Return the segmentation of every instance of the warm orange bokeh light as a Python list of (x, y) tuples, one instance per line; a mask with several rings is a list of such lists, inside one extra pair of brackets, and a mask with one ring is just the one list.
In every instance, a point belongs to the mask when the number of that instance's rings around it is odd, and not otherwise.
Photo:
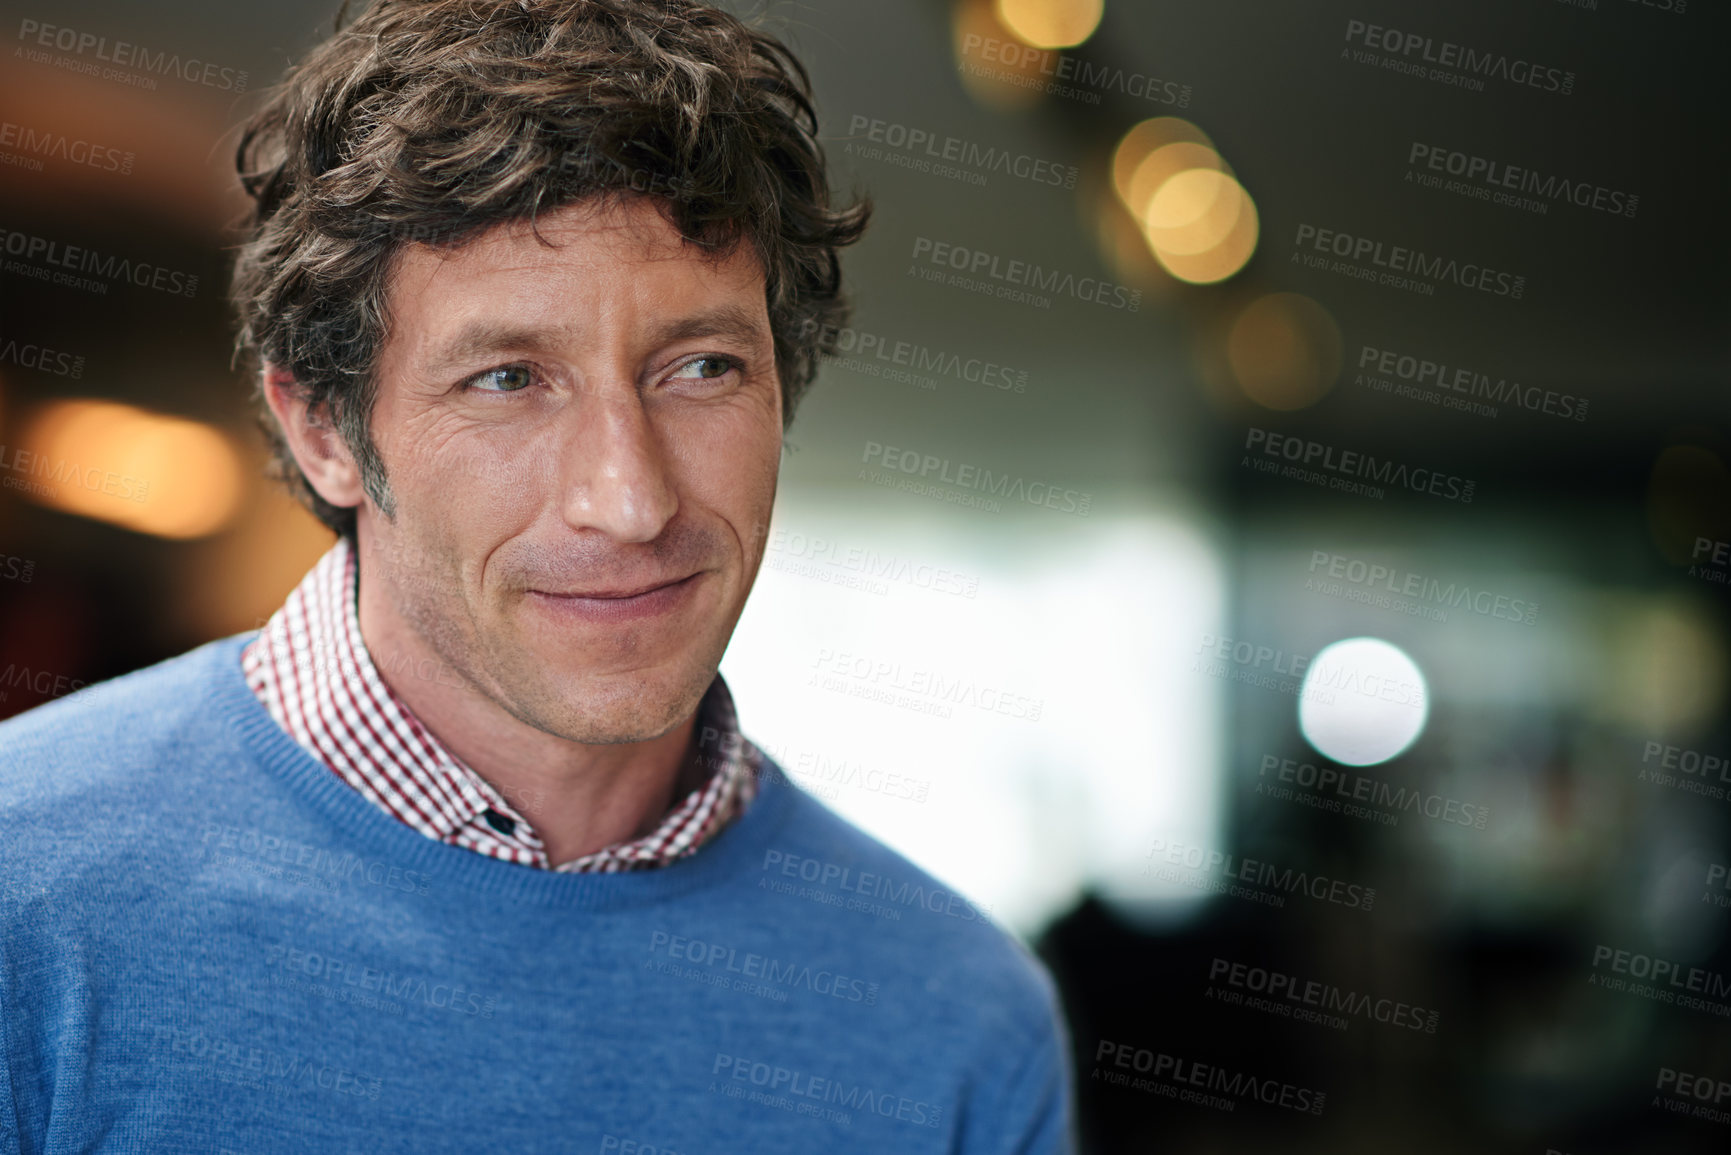
[[(1114, 150), (1112, 161), (1113, 187), (1134, 218), (1140, 219), (1159, 182), (1156, 170), (1151, 169), (1137, 180), (1137, 175), (1152, 154), (1170, 145), (1179, 144), (1198, 145), (1213, 155), (1212, 143), (1199, 127), (1179, 117), (1163, 116), (1141, 121), (1125, 133)], [(1193, 160), (1174, 169), (1198, 166), (1201, 162)], [(1216, 167), (1224, 167), (1216, 155)]]
[(1007, 111), (1027, 108), (1041, 101), (1048, 78), (1042, 71), (1042, 65), (1054, 55), (1025, 45), (999, 18), (993, 0), (957, 0), (952, 13), (953, 50), (958, 73), (967, 92), (982, 105)]
[(1341, 367), (1342, 339), (1337, 323), (1322, 305), (1300, 293), (1278, 292), (1260, 297), (1245, 308), (1235, 320), (1227, 336), (1226, 353), (1235, 380), (1248, 398), (1270, 409), (1287, 411), (1308, 407), (1327, 393), (1336, 383)]
[(51, 403), (37, 412), (17, 442), (27, 461), (14, 469), (10, 487), (43, 505), (164, 538), (185, 539), (206, 536), (223, 527), (239, 506), (242, 484), (238, 454), (223, 433), (203, 423), (154, 414), (133, 406), (98, 400), (70, 400)]
[(1192, 168), (1174, 174), (1160, 185), (1144, 214), (1144, 226), (1151, 243), (1158, 250), (1177, 255), (1196, 255), (1216, 248), (1230, 235), (1247, 199), (1231, 176), (1212, 168)]
[(1112, 186), (1161, 268), (1179, 281), (1205, 285), (1226, 279), (1241, 270), (1253, 254), (1259, 235), (1259, 220), (1254, 203), (1202, 129), (1183, 118), (1166, 116), (1141, 121), (1122, 135), (1111, 157)]
[(1032, 46), (1047, 49), (1069, 48), (1080, 44), (1089, 38), (1097, 28), (1103, 15), (1103, 0), (996, 0), (995, 11), (999, 21), (1019, 39)]
[[(1186, 252), (1162, 247), (1163, 232), (1156, 228), (1148, 228), (1149, 244), (1161, 266), (1177, 279), (1195, 284), (1217, 283), (1239, 272), (1253, 255), (1259, 235), (1259, 218), (1252, 200), (1236, 180), (1226, 174), (1209, 171), (1210, 190), (1215, 198), (1231, 198), (1230, 202), (1211, 200), (1209, 214), (1206, 222), (1216, 224), (1230, 216), (1231, 224), (1225, 231), (1212, 234), (1218, 239), (1210, 246), (1195, 252)], [(1185, 244), (1194, 243), (1187, 232)]]

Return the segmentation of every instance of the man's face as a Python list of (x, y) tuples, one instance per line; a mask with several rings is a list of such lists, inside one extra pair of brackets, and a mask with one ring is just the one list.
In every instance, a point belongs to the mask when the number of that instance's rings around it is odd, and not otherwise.
[(645, 199), (600, 208), (588, 201), (541, 216), (536, 227), (551, 249), (522, 224), (501, 225), (453, 252), (408, 245), (389, 284), (389, 320), (371, 426), (396, 502), (392, 521), (367, 500), (357, 513), (364, 582), (380, 582), (398, 618), (450, 669), (518, 720), (550, 734), (585, 743), (641, 741), (663, 734), (691, 713), (711, 681), (757, 573), (776, 486), (781, 448), (781, 402), (761, 266), (747, 243), (722, 262), (705, 261)]

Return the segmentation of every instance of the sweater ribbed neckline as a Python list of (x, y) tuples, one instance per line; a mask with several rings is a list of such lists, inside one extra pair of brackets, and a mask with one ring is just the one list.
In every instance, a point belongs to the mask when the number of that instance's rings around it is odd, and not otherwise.
[(766, 759), (758, 794), (745, 813), (693, 854), (661, 868), (610, 873), (556, 872), (520, 865), (433, 840), (386, 814), (306, 752), (275, 722), (245, 682), (239, 653), (257, 631), (246, 631), (205, 645), (203, 680), (213, 687), (212, 707), (232, 726), (243, 746), (258, 766), (324, 817), (342, 837), (341, 849), (394, 866), (424, 872), (435, 893), (450, 889), (530, 904), (595, 910), (624, 909), (671, 899), (726, 881), (747, 868), (787, 822), (794, 789)]

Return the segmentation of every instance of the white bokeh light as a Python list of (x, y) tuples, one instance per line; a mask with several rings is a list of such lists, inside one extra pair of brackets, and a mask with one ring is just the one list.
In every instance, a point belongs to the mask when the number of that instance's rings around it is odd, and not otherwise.
[(1345, 765), (1366, 766), (1384, 762), (1405, 751), (1421, 735), (1428, 716), (1428, 689), (1421, 670), (1403, 650), (1387, 641), (1372, 637), (1357, 637), (1335, 642), (1317, 653), (1307, 668), (1299, 704), (1300, 728), (1306, 739), (1323, 755)]

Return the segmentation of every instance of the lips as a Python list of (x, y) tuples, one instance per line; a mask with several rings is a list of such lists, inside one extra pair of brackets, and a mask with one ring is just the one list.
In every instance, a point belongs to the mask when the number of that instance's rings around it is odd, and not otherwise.
[(648, 584), (632, 587), (617, 587), (603, 590), (566, 592), (560, 591), (534, 590), (529, 592), (537, 593), (550, 597), (593, 600), (622, 600), (640, 596), (668, 586), (675, 585), (688, 580), (695, 575), (686, 575), (682, 577), (657, 580)]

